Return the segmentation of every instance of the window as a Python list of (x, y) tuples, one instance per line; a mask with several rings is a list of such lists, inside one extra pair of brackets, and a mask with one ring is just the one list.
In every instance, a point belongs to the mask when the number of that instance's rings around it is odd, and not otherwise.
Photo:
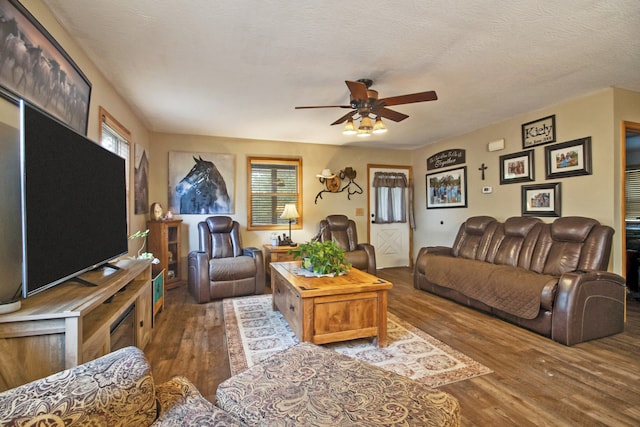
[(625, 200), (626, 220), (633, 220), (640, 219), (640, 168), (637, 166), (633, 166), (625, 171)]
[(126, 197), (127, 209), (127, 218), (129, 218), (129, 201), (130, 187), (129, 170), (130, 149), (131, 133), (114, 118), (104, 109), (100, 106), (99, 110), (100, 122), (100, 144), (107, 149), (125, 159), (126, 181), (126, 185), (127, 193)]
[(292, 222), (292, 229), (302, 229), (302, 195), (301, 191), (302, 185), (302, 159), (292, 159), (247, 157), (247, 165), (249, 190), (248, 195), (248, 230), (265, 230), (288, 229), (289, 220), (280, 218), (285, 204), (294, 203), (300, 216)]

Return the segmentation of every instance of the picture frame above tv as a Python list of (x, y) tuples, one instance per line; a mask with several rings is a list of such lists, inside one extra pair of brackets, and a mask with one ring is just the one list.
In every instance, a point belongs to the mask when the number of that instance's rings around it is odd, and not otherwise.
[(4, 95), (17, 101), (24, 99), (62, 121), (83, 135), (87, 134), (89, 107), (92, 86), (88, 79), (67, 53), (29, 11), (18, 0), (0, 0), (0, 14), (3, 18), (0, 34), (3, 50), (0, 62), (0, 90)]

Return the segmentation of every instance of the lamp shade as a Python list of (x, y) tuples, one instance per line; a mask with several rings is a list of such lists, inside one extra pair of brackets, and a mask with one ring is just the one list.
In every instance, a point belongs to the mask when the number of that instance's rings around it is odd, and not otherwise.
[(373, 131), (371, 131), (375, 134), (378, 134), (387, 132), (387, 128), (382, 121), (382, 119), (378, 116), (373, 127)]
[(299, 214), (296, 208), (296, 204), (285, 204), (283, 212), (280, 217), (280, 218), (284, 219), (288, 219), (299, 218)]
[(348, 135), (353, 135), (357, 134), (357, 130), (355, 128), (354, 123), (352, 118), (350, 118), (347, 122), (343, 130), (343, 134)]

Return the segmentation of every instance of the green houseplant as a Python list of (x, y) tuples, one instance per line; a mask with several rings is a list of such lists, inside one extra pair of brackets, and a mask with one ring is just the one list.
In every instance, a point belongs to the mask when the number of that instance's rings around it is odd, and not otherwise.
[(294, 255), (294, 259), (302, 259), (302, 267), (318, 274), (324, 274), (339, 275), (347, 271), (352, 266), (345, 259), (345, 251), (336, 244), (335, 240), (323, 242), (314, 239), (306, 243), (302, 243), (295, 249), (289, 251)]

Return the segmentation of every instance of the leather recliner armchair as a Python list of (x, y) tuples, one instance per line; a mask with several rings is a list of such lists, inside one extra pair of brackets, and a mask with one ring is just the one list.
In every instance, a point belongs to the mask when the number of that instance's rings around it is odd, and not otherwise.
[(242, 248), (238, 223), (228, 216), (213, 216), (198, 224), (199, 244), (199, 251), (190, 252), (188, 258), (188, 289), (199, 304), (222, 298), (264, 293), (265, 275), (263, 256), (261, 249), (253, 247)]
[(356, 227), (355, 222), (344, 215), (335, 214), (337, 215), (330, 215), (320, 222), (320, 226), (319, 237), (321, 242), (330, 241), (334, 239), (339, 247), (345, 250), (345, 257), (347, 262), (351, 263), (353, 267), (376, 276), (376, 263), (374, 247), (368, 243), (358, 243)]

